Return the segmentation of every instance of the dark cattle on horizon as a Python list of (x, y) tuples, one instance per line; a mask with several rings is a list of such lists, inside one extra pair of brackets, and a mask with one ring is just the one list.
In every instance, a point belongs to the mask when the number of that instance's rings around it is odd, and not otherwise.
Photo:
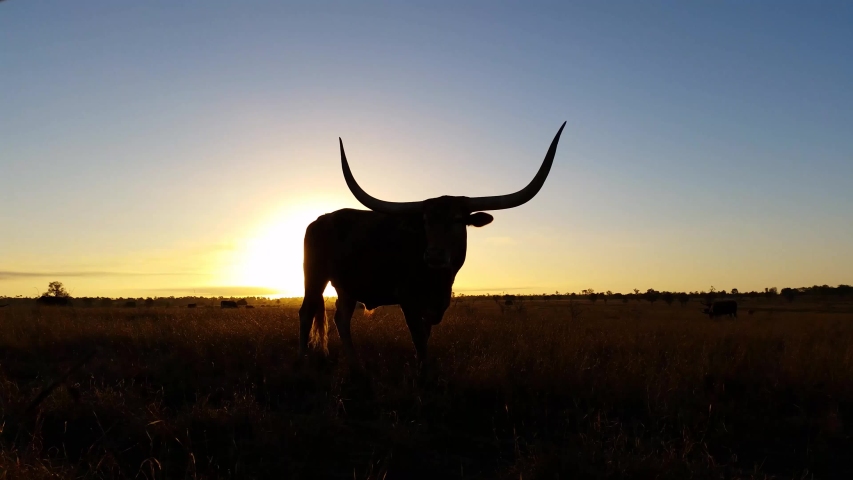
[(484, 211), (514, 208), (531, 200), (543, 186), (552, 165), (565, 121), (556, 134), (536, 175), (526, 187), (512, 194), (487, 197), (465, 197), (443, 196), (415, 202), (389, 202), (373, 198), (359, 186), (352, 174), (340, 139), (341, 164), (346, 183), (357, 200), (370, 210), (343, 209), (321, 216), (307, 227), (304, 242), (304, 264), (305, 292), (300, 314), (299, 357), (306, 355), (309, 343), (327, 353), (327, 325), (323, 292), (330, 281), (338, 296), (334, 321), (346, 353), (352, 360), (355, 354), (350, 331), (351, 318), (358, 302), (362, 302), (369, 311), (384, 305), (400, 305), (416, 349), (419, 362), (426, 360), (428, 341), (432, 326), (439, 323), (450, 303), (451, 289), (457, 273), (465, 261), (467, 246), (467, 226), (482, 227), (492, 222), (493, 217)]
[(37, 305), (52, 306), (71, 306), (71, 298), (67, 297), (59, 297), (43, 295), (36, 300)]
[(737, 302), (734, 300), (717, 300), (710, 304), (705, 304), (706, 308), (701, 310), (711, 318), (714, 318), (720, 316), (726, 316), (726, 315), (737, 318)]
[(238, 308), (237, 302), (235, 301), (222, 301), (221, 300), (220, 305), (222, 309), (230, 308), (234, 308), (234, 309)]
[(187, 308), (196, 308), (197, 306), (197, 304), (195, 303), (191, 303), (187, 305)]

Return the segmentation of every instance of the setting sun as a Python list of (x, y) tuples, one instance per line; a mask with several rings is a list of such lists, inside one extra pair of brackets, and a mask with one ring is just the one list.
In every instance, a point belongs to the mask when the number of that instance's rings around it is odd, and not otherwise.
[[(331, 203), (313, 202), (284, 208), (260, 223), (256, 230), (240, 244), (232, 271), (227, 280), (228, 284), (273, 288), (283, 297), (301, 296), (303, 292), (303, 273), (302, 269), (303, 253), (303, 240), (306, 227), (319, 216), (337, 209)], [(336, 291), (329, 285), (324, 293), (328, 296), (334, 296)]]

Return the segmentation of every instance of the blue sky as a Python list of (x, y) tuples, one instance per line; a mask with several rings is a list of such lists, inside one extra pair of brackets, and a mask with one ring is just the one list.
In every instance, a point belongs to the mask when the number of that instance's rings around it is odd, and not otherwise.
[(542, 192), (526, 206), (496, 213), (494, 224), (469, 234), (469, 258), (455, 285), (459, 291), (516, 291), (741, 288), (853, 283), (853, 54), (853, 4), (842, 2), (513, 2), (362, 2), (137, 2), (9, 0), (0, 9), (0, 295), (30, 295), (56, 278), (83, 294), (123, 295), (242, 286), (299, 294), (302, 234), (306, 223), (320, 213), (358, 205), (346, 189), (339, 167), (336, 137), (343, 137), (356, 179), (373, 195), (390, 200), (415, 200), (442, 195), (489, 195), (518, 190), (533, 176), (559, 124), (568, 121), (552, 172)]

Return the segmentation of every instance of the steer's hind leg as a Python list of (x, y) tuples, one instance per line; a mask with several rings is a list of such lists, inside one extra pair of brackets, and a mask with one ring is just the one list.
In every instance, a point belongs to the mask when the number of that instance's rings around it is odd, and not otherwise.
[(351, 335), (351, 321), (356, 305), (356, 301), (344, 296), (339, 296), (336, 302), (336, 309), (334, 317), (334, 321), (347, 359), (351, 364), (355, 362), (356, 358)]
[(325, 305), (323, 295), (327, 281), (315, 278), (306, 278), (305, 283), (305, 295), (299, 313), (299, 338), (298, 355), (301, 360), (308, 352), (308, 345), (313, 321), (321, 312), (325, 314)]

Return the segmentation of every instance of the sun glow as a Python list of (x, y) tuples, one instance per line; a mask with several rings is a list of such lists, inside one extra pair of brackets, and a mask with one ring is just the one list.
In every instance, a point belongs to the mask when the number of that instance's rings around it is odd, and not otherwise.
[[(313, 203), (289, 207), (275, 214), (267, 221), (263, 222), (261, 227), (243, 243), (231, 279), (240, 285), (273, 288), (279, 292), (277, 296), (292, 297), (303, 295), (303, 241), (306, 227), (319, 216), (339, 208), (321, 203)], [(328, 296), (336, 296), (335, 290), (329, 284), (324, 294)]]

